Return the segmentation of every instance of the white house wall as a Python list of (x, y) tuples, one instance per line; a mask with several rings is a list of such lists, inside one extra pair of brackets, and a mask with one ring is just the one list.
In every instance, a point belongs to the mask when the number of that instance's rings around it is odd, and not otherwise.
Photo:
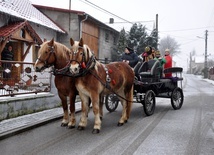
[(57, 32), (53, 30), (40, 25), (37, 25), (33, 23), (31, 23), (31, 25), (36, 32), (43, 41), (45, 40), (43, 39), (51, 40), (53, 37), (56, 41), (57, 36)]

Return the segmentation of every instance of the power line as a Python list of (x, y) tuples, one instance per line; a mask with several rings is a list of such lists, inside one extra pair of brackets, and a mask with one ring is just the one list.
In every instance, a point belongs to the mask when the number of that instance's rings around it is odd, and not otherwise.
[[(89, 4), (93, 6), (94, 6), (99, 9), (106, 12), (107, 13), (112, 15), (122, 20), (127, 22), (128, 23), (133, 24), (133, 23), (123, 18), (118, 16), (115, 14), (108, 11), (93, 3), (87, 0), (84, 1), (88, 2), (84, 4), (90, 3)], [(80, 0), (80, 1), (84, 2), (81, 0)]]
[(197, 28), (183, 29), (177, 30), (163, 31), (161, 32), (169, 32), (182, 31), (187, 31), (200, 29), (211, 28), (209, 27), (214, 28), (214, 26), (209, 26), (207, 27), (203, 27)]

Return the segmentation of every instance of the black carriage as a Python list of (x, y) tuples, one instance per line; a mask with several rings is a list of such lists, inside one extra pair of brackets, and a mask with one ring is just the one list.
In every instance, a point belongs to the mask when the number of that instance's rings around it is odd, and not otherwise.
[[(171, 103), (172, 107), (176, 110), (181, 108), (183, 104), (184, 97), (182, 88), (182, 84), (183, 78), (182, 76), (183, 68), (179, 67), (174, 67), (163, 70), (158, 60), (151, 60), (147, 62), (138, 62), (134, 69), (135, 73), (134, 90), (134, 102), (140, 103), (143, 105), (145, 114), (148, 116), (152, 115), (154, 113), (156, 102), (156, 97), (167, 98), (171, 99)], [(117, 95), (116, 94), (113, 94), (106, 96), (105, 103), (107, 110), (110, 112), (114, 111), (117, 108), (119, 100)], [(168, 78), (163, 77), (162, 74), (172, 73), (172, 77)]]

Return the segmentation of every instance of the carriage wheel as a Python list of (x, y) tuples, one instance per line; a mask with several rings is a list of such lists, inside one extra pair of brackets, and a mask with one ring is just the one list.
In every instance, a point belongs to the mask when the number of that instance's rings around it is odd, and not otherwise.
[(110, 112), (112, 112), (116, 110), (118, 106), (119, 100), (115, 94), (109, 94), (111, 95), (106, 95), (105, 99), (105, 103), (106, 109)]
[(171, 104), (174, 110), (178, 110), (179, 109), (182, 107), (184, 98), (182, 89), (178, 87), (177, 87), (172, 91), (171, 100)]
[(144, 105), (143, 108), (144, 106), (144, 111), (147, 116), (149, 116), (153, 114), (155, 109), (155, 101), (156, 103), (155, 98), (155, 94), (152, 90), (148, 90), (145, 94), (144, 99), (144, 103), (143, 101)]

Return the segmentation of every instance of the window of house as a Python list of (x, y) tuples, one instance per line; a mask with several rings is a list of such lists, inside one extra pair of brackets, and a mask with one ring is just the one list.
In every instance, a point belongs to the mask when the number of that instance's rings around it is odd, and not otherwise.
[(107, 31), (105, 34), (105, 41), (108, 42), (109, 42), (109, 33)]
[(113, 37), (113, 44), (116, 45), (117, 44), (117, 40), (115, 34)]

